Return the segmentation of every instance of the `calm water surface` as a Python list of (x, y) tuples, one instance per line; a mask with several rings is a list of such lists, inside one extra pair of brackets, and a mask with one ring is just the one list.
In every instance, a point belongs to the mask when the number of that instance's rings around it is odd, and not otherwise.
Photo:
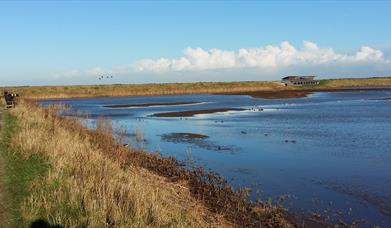
[[(285, 206), (297, 213), (319, 212), (334, 222), (340, 219), (350, 222), (360, 219), (366, 220), (362, 227), (377, 225), (383, 227), (391, 227), (391, 101), (383, 98), (391, 98), (391, 91), (355, 91), (351, 92), (315, 93), (306, 98), (269, 100), (253, 98), (249, 96), (207, 95), (186, 95), (143, 97), (97, 98), (42, 101), (44, 105), (51, 103), (62, 103), (71, 105), (73, 109), (89, 114), (90, 118), (83, 122), (88, 126), (93, 127), (97, 117), (102, 116), (112, 119), (115, 129), (125, 129), (129, 133), (132, 146), (141, 147), (151, 151), (160, 151), (161, 155), (174, 156), (181, 160), (190, 160), (197, 164), (217, 172), (228, 179), (235, 186), (247, 186), (253, 189), (253, 198), (260, 197), (264, 200), (271, 198), (275, 201), (282, 195), (288, 195)], [(207, 114), (184, 118), (167, 118), (151, 117), (152, 113), (161, 112), (206, 109), (210, 108), (245, 108), (249, 111), (237, 111), (225, 113)], [(151, 103), (158, 102), (183, 102), (203, 102), (199, 104), (171, 106), (125, 108), (104, 108), (105, 105)], [(210, 136), (206, 139), (183, 142), (179, 141), (163, 141), (162, 135), (179, 132), (194, 133)], [(140, 129), (145, 140), (137, 143), (134, 134), (136, 128)]]

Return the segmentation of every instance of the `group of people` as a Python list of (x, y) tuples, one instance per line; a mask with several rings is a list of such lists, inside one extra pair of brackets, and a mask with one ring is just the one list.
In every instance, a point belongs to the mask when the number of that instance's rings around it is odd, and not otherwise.
[(5, 100), (6, 104), (6, 106), (7, 108), (14, 107), (16, 103), (16, 97), (18, 97), (18, 94), (12, 93), (10, 93), (6, 91), (7, 92), (4, 92), (3, 96)]

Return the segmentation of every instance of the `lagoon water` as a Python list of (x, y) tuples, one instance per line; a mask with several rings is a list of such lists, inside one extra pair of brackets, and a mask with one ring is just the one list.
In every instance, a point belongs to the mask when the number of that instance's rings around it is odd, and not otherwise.
[[(165, 156), (174, 156), (180, 160), (202, 166), (217, 172), (230, 181), (235, 187), (249, 187), (253, 189), (252, 198), (259, 197), (264, 200), (273, 199), (275, 203), (281, 195), (286, 195), (285, 206), (297, 214), (309, 214), (317, 212), (333, 223), (341, 219), (347, 222), (363, 219), (362, 227), (377, 225), (383, 227), (391, 227), (391, 101), (383, 98), (391, 98), (391, 91), (364, 91), (324, 92), (315, 93), (305, 98), (268, 100), (242, 95), (193, 95), (121, 97), (56, 100), (41, 101), (44, 106), (50, 103), (60, 103), (72, 105), (72, 109), (88, 114), (90, 118), (82, 120), (86, 125), (93, 127), (97, 117), (102, 116), (111, 119), (116, 129), (126, 129), (129, 134), (132, 146), (144, 148), (149, 151), (158, 151)], [(213, 109), (212, 108), (244, 108), (248, 111), (233, 111), (224, 113), (204, 114), (184, 118), (162, 117), (152, 117), (152, 113), (188, 110)], [(158, 102), (202, 102), (189, 105), (118, 108), (104, 108), (108, 105), (153, 103)], [(167, 140), (167, 133), (194, 133), (210, 136), (205, 139), (183, 140)], [(144, 140), (137, 142), (134, 135), (136, 127), (141, 130)]]

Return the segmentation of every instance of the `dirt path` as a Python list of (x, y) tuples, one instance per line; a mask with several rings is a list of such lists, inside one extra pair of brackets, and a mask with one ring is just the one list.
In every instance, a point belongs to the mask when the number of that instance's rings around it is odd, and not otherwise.
[[(7, 202), (6, 191), (4, 188), (4, 174), (5, 170), (3, 158), (0, 154), (0, 227), (2, 228), (9, 227), (7, 220)], [(3, 111), (1, 107), (0, 110), (0, 133), (1, 135), (2, 123), (3, 125), (2, 118), (2, 113)]]

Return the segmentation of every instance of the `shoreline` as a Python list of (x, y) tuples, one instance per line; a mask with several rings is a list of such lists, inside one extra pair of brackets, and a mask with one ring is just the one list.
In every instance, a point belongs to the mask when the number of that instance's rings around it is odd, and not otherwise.
[(250, 96), (254, 98), (271, 99), (282, 99), (299, 98), (303, 98), (313, 93), (320, 92), (341, 92), (364, 91), (376, 91), (391, 90), (391, 87), (387, 88), (373, 87), (367, 87), (365, 88), (362, 87), (358, 88), (339, 88), (317, 89), (294, 89), (275, 91), (252, 91), (236, 93), (219, 93), (217, 94), (224, 95), (246, 95)]
[(279, 81), (247, 81), (225, 82), (203, 82), (181, 83), (160, 83), (138, 84), (122, 84), (88, 85), (58, 86), (16, 86), (0, 87), (0, 91), (11, 91), (20, 95), (21, 98), (33, 100), (54, 100), (84, 98), (115, 97), (138, 96), (154, 96), (173, 95), (196, 94), (251, 94), (255, 97), (268, 99), (285, 98), (292, 98), (303, 97), (313, 92), (332, 91), (371, 90), (377, 90), (388, 89), (380, 87), (391, 87), (391, 77), (375, 77), (371, 78), (355, 78), (321, 79), (319, 85), (298, 87), (290, 86), (286, 86)]
[[(350, 87), (328, 88), (304, 88), (306, 89), (291, 87), (286, 88), (288, 89), (274, 90), (254, 90), (235, 92), (221, 92), (213, 93), (215, 92), (185, 93), (175, 93), (147, 94), (125, 95), (113, 95), (91, 96), (58, 97), (42, 98), (24, 98), (30, 100), (39, 100), (43, 101), (48, 100), (55, 100), (78, 99), (98, 98), (119, 97), (133, 97), (144, 96), (149, 97), (154, 96), (193, 95), (199, 94), (220, 95), (246, 95), (250, 96), (254, 98), (271, 99), (281, 99), (302, 98), (306, 97), (311, 94), (318, 92), (341, 92), (364, 91), (376, 91), (391, 90), (391, 84), (389, 88), (385, 87), (383, 88), (374, 86), (362, 87)], [(140, 107), (148, 107), (148, 104), (136, 104), (136, 106), (130, 104), (125, 106), (118, 105), (118, 107), (108, 107), (112, 105), (105, 106), (103, 107), (112, 108)], [(190, 102), (186, 104), (196, 104), (201, 102), (190, 103)], [(173, 104), (176, 105), (187, 105), (185, 104)], [(174, 105), (172, 104), (162, 104), (165, 105)], [(155, 106), (154, 104), (149, 106)]]
[[(90, 129), (71, 119), (56, 115), (56, 109), (42, 108), (34, 104), (22, 102), (13, 112), (17, 117), (19, 121), (36, 120), (32, 118), (38, 118), (39, 121), (46, 120), (44, 125), (51, 126), (56, 123), (56, 129), (62, 128), (67, 131), (70, 140), (75, 139), (72, 137), (76, 132), (82, 138), (88, 138), (88, 147), (92, 146), (101, 152), (90, 151), (91, 154), (101, 155), (105, 162), (109, 162), (118, 167), (117, 171), (127, 173), (129, 169), (144, 170), (142, 174), (160, 178), (159, 186), (162, 190), (167, 184), (169, 189), (174, 187), (187, 192), (189, 199), (188, 203), (198, 202), (205, 210), (206, 215), (216, 219), (220, 218), (220, 221), (224, 224), (232, 224), (234, 227), (243, 225), (249, 227), (257, 227), (261, 226), (272, 227), (293, 227), (298, 225), (302, 220), (278, 205), (270, 205), (264, 202), (253, 202), (248, 199), (245, 188), (233, 189), (227, 180), (217, 174), (206, 170), (202, 167), (194, 167), (190, 169), (185, 168), (180, 161), (172, 157), (165, 157), (155, 153), (151, 153), (146, 151), (122, 146), (113, 138), (112, 133), (101, 124), (102, 128)], [(185, 134), (185, 138), (205, 138), (205, 135)], [(83, 170), (92, 169), (96, 166), (84, 166)], [(31, 112), (40, 113), (40, 115), (24, 115)], [(69, 150), (67, 143), (63, 145), (65, 150)], [(47, 147), (46, 153), (50, 153), (50, 147)], [(45, 130), (50, 128), (37, 128), (40, 130)], [(60, 135), (56, 134), (53, 140)], [(305, 218), (302, 222), (308, 222)], [(37, 140), (36, 144), (42, 140)], [(86, 172), (90, 175), (92, 172)], [(73, 156), (68, 157), (70, 160)]]

